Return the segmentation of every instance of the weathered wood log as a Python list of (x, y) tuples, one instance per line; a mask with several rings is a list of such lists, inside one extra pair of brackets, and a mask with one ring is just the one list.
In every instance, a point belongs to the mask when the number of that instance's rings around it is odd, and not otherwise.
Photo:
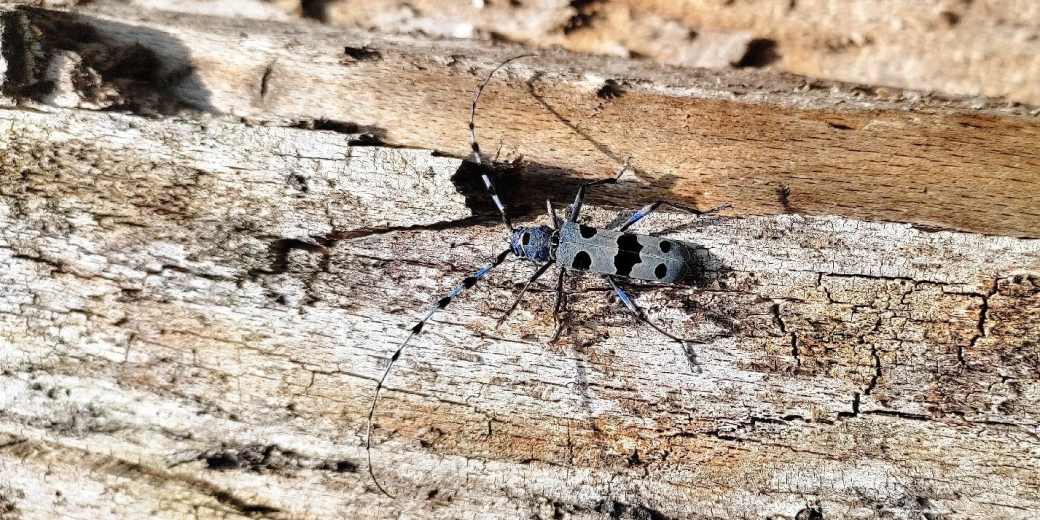
[[(637, 198), (667, 197), (703, 208), (732, 203), (732, 215), (794, 212), (914, 223), (928, 227), (1027, 237), (1040, 236), (1040, 124), (1030, 107), (998, 105), (985, 100), (949, 100), (896, 90), (830, 83), (757, 72), (722, 72), (673, 68), (609, 58), (583, 59), (578, 66), (572, 54), (550, 53), (508, 67), (483, 98), (479, 126), (487, 148), (503, 144), (506, 156), (524, 156), (530, 169), (601, 177), (630, 155), (644, 186)], [(475, 82), (503, 59), (524, 51), (516, 47), (485, 48), (473, 42), (349, 32), (318, 27), (130, 10), (102, 2), (79, 14), (27, 9), (4, 15), (8, 67), (5, 92), (69, 106), (125, 108), (145, 113), (162, 113), (186, 106), (261, 120), (325, 119), (350, 129), (364, 128), (389, 144), (422, 147), (463, 157), (467, 150), (466, 120)]]
[[(970, 95), (1005, 96), (1015, 101), (1040, 105), (1040, 10), (1035, 2), (1015, 0), (848, 2), (844, 0), (616, 0), (608, 2), (553, 0), (534, 2), (491, 2), (464, 0), (372, 0), (365, 2), (334, 0), (311, 2), (276, 1), (289, 12), (338, 25), (379, 29), (388, 32), (414, 31), (447, 36), (507, 40), (545, 47), (559, 46), (576, 51), (649, 58), (668, 64), (713, 67), (770, 67), (821, 78)], [(140, 4), (200, 12), (213, 12), (212, 2), (138, 0)], [(261, 16), (272, 17), (270, 5), (265, 2)]]
[[(1034, 518), (1040, 507), (1040, 241), (1003, 235), (1036, 236), (1036, 123), (1025, 108), (922, 98), (917, 102), (855, 98), (851, 86), (791, 93), (792, 77), (751, 75), (708, 74), (604, 60), (574, 74), (564, 54), (542, 57), (496, 80), (480, 123), (489, 145), (505, 134), (527, 159), (503, 168), (503, 195), (521, 222), (540, 221), (545, 197), (564, 205), (576, 186), (608, 163), (584, 140), (549, 132), (551, 119), (536, 115), (522, 81), (542, 71), (536, 92), (559, 114), (582, 114), (595, 86), (580, 75), (645, 78), (600, 108), (625, 126), (567, 120), (615, 155), (674, 165), (671, 194), (684, 201), (694, 193), (679, 186), (703, 173), (674, 166), (709, 149), (682, 147), (661, 106), (702, 121), (746, 113), (755, 120), (728, 154), (706, 155), (709, 171), (754, 171), (765, 149), (794, 164), (810, 152), (820, 163), (802, 187), (728, 185), (696, 203), (732, 202), (738, 207), (720, 218), (657, 213), (639, 226), (694, 244), (707, 273), (700, 287), (632, 287), (638, 302), (661, 327), (699, 342), (688, 351), (633, 321), (592, 276), (572, 281), (563, 342), (545, 345), (553, 329), (551, 288), (539, 285), (502, 328), (494, 324), (532, 268), (508, 262), (431, 323), (392, 373), (376, 416), (374, 468), (398, 499), (380, 496), (365, 472), (364, 432), (375, 380), (410, 326), (432, 301), (504, 245), (504, 232), (471, 174), (455, 157), (465, 151), (465, 112), (475, 79), (514, 49), (489, 50), (473, 44), (334, 32), (328, 29), (123, 11), (105, 15), (26, 10), (2, 14), (3, 92), (18, 103), (0, 112), (0, 517), (156, 517), (715, 518)], [(932, 201), (910, 195), (869, 207), (868, 196), (828, 191), (840, 176), (835, 163), (872, 173), (846, 181), (864, 190), (895, 165), (920, 164)], [(586, 216), (598, 224), (661, 193), (662, 176), (647, 172), (597, 192)], [(848, 216), (892, 217), (992, 233), (984, 235), (852, 219)], [(718, 91), (755, 78), (762, 82), (739, 101)], [(865, 123), (857, 132), (818, 124), (833, 117)], [(907, 157), (848, 152), (842, 146), (875, 146)], [(912, 184), (903, 173), (877, 196), (893, 196)], [(757, 211), (827, 212), (846, 216), (749, 215)], [(754, 193), (776, 188), (777, 208), (754, 202)], [(425, 144), (439, 152), (371, 145), (380, 139), (395, 144)], [(677, 155), (638, 155), (659, 145), (661, 134)], [(988, 203), (963, 216), (943, 213), (971, 205), (968, 194)], [(475, 72), (453, 77), (450, 55)], [(980, 182), (938, 190), (939, 179)], [(814, 146), (787, 148), (787, 139), (815, 140)], [(87, 110), (120, 108), (154, 117)], [(961, 170), (945, 154), (963, 154)]]
[(370, 0), (362, 3), (349, 1), (239, 0), (231, 6), (204, 0), (129, 0), (133, 5), (194, 14), (243, 16), (284, 21), (296, 16), (333, 25), (394, 33), (406, 32), (522, 43), (539, 47), (561, 47), (573, 51), (648, 59), (674, 65), (725, 68), (763, 67), (821, 78), (966, 95), (1001, 96), (1016, 102), (1040, 104), (1040, 51), (1040, 12), (1035, 3), (1021, 0), (929, 0), (850, 3), (842, 0), (651, 0), (499, 2), (460, 0)]
[[(574, 284), (564, 343), (554, 348), (543, 344), (552, 330), (550, 289), (539, 287), (499, 331), (493, 324), (530, 268), (509, 263), (432, 323), (398, 365), (377, 415), (375, 469), (400, 497), (393, 502), (376, 493), (364, 470), (363, 431), (375, 378), (413, 320), (433, 299), (502, 245), (503, 233), (492, 213), (470, 211), (450, 180), (460, 162), (422, 152), (350, 145), (353, 136), (321, 131), (168, 120), (66, 110), (30, 111), (0, 109), (0, 368), (0, 458), (2, 502), (26, 518), (53, 516), (396, 516), (402, 512), (434, 517), (651, 518), (936, 516), (1030, 518), (1040, 511), (1038, 400), (1040, 242), (1031, 240), (918, 230), (906, 225), (799, 216), (691, 219), (674, 213), (652, 217), (644, 226), (699, 246), (711, 276), (706, 288), (637, 288), (638, 301), (662, 327), (700, 341), (691, 356), (625, 315), (593, 278)], [(590, 206), (590, 220), (609, 221), (610, 211)]]

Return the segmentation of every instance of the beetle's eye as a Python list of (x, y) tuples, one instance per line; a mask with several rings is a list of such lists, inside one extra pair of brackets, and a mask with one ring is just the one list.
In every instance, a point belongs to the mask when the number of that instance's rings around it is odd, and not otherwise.
[(521, 244), (525, 246), (529, 244), (530, 240), (530, 235), (528, 232), (524, 232), (521, 237)]

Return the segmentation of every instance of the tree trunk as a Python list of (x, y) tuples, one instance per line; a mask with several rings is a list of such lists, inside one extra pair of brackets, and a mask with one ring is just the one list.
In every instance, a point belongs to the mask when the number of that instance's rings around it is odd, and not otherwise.
[[(554, 54), (512, 64), (481, 101), (480, 128), (487, 149), (501, 141), (514, 162), (499, 166), (502, 196), (520, 224), (545, 223), (544, 199), (563, 207), (579, 184), (632, 154), (639, 169), (616, 186), (596, 187), (582, 215), (596, 226), (657, 197), (734, 207), (716, 216), (657, 212), (637, 227), (692, 244), (706, 275), (697, 287), (631, 285), (636, 301), (660, 328), (695, 342), (686, 349), (633, 319), (594, 275), (570, 276), (563, 340), (553, 345), (553, 282), (540, 282), (501, 328), (495, 325), (535, 267), (510, 259), (427, 324), (392, 371), (375, 414), (372, 468), (396, 499), (379, 494), (367, 472), (364, 429), (376, 382), (394, 350), (430, 305), (505, 246), (507, 235), (472, 168), (462, 164), (469, 99), (480, 76), (513, 50), (470, 43), (347, 33), (311, 26), (177, 16), (105, 7), (117, 16), (22, 9), (3, 13), (4, 108), (0, 110), (0, 507), (2, 518), (122, 517), (743, 518), (1032, 518), (1040, 514), (1040, 253), (1037, 123), (1029, 109), (893, 94), (893, 100), (854, 97), (854, 85), (792, 91), (797, 77), (692, 71)], [(608, 77), (623, 79), (624, 95), (596, 97)], [(750, 80), (739, 97), (720, 93)]]

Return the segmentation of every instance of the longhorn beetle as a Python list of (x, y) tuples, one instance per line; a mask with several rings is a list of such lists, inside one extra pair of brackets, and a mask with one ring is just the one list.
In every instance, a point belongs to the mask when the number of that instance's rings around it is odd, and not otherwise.
[(640, 321), (686, 348), (686, 341), (666, 331), (650, 321), (644, 312), (618, 284), (616, 280), (623, 278), (671, 284), (679, 283), (696, 273), (698, 266), (692, 251), (683, 243), (648, 235), (626, 232), (629, 228), (664, 204), (694, 214), (714, 213), (728, 206), (722, 206), (705, 212), (660, 200), (644, 206), (618, 225), (603, 230), (581, 224), (578, 220), (587, 190), (593, 186), (617, 183), (629, 167), (628, 160), (615, 176), (581, 184), (564, 220), (557, 216), (551, 202), (547, 200), (547, 210), (552, 226), (514, 227), (485, 168), (476, 136), (475, 122), (477, 103), (484, 89), (497, 71), (512, 61), (533, 55), (520, 55), (505, 60), (489, 73), (479, 85), (471, 105), (469, 124), (470, 141), (472, 153), (468, 159), (481, 168), (481, 178), (509, 233), (508, 247), (498, 254), (490, 263), (466, 278), (458, 285), (435, 303), (413, 327), (405, 340), (394, 352), (376, 386), (368, 416), (366, 446), (369, 473), (377, 488), (388, 497), (394, 498), (378, 481), (372, 468), (371, 445), (373, 419), (379, 393), (392, 367), (412, 338), (420, 334), (425, 325), (436, 312), (445, 308), (466, 289), (472, 287), (512, 255), (539, 265), (499, 322), (504, 321), (516, 308), (531, 285), (553, 266), (558, 266), (556, 283), (554, 317), (556, 329), (551, 341), (558, 339), (563, 326), (558, 317), (564, 302), (563, 285), (567, 271), (598, 273), (604, 277), (625, 307)]

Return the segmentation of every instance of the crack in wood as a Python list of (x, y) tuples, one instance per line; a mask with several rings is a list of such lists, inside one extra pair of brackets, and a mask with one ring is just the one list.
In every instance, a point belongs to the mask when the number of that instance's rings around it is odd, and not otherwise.
[(260, 78), (259, 87), (259, 93), (261, 102), (265, 101), (270, 89), (270, 82), (278, 59), (273, 59), (270, 63), (265, 66)]
[[(998, 293), (999, 287), (999, 283), (1003, 280), (1000, 278), (995, 278), (988, 292), (984, 294), (971, 294), (981, 299), (977, 324), (977, 332), (971, 339), (969, 343), (969, 347), (973, 353), (979, 340), (986, 336), (986, 321), (988, 316), (989, 306), (989, 299)], [(961, 365), (968, 366), (964, 354), (964, 349), (963, 345), (958, 345), (958, 360)]]
[(97, 471), (118, 477), (150, 480), (161, 486), (166, 483), (173, 483), (210, 497), (219, 503), (229, 507), (239, 514), (254, 517), (263, 517), (283, 511), (280, 508), (244, 499), (227, 489), (222, 488), (208, 481), (187, 475), (160, 470), (140, 463), (128, 461), (109, 454), (102, 454), (49, 442), (30, 439), (26, 437), (19, 437), (20, 443), (8, 443), (5, 451), (16, 451), (15, 455), (22, 461), (38, 461), (44, 463), (56, 458), (73, 456), (78, 458), (86, 465)]

